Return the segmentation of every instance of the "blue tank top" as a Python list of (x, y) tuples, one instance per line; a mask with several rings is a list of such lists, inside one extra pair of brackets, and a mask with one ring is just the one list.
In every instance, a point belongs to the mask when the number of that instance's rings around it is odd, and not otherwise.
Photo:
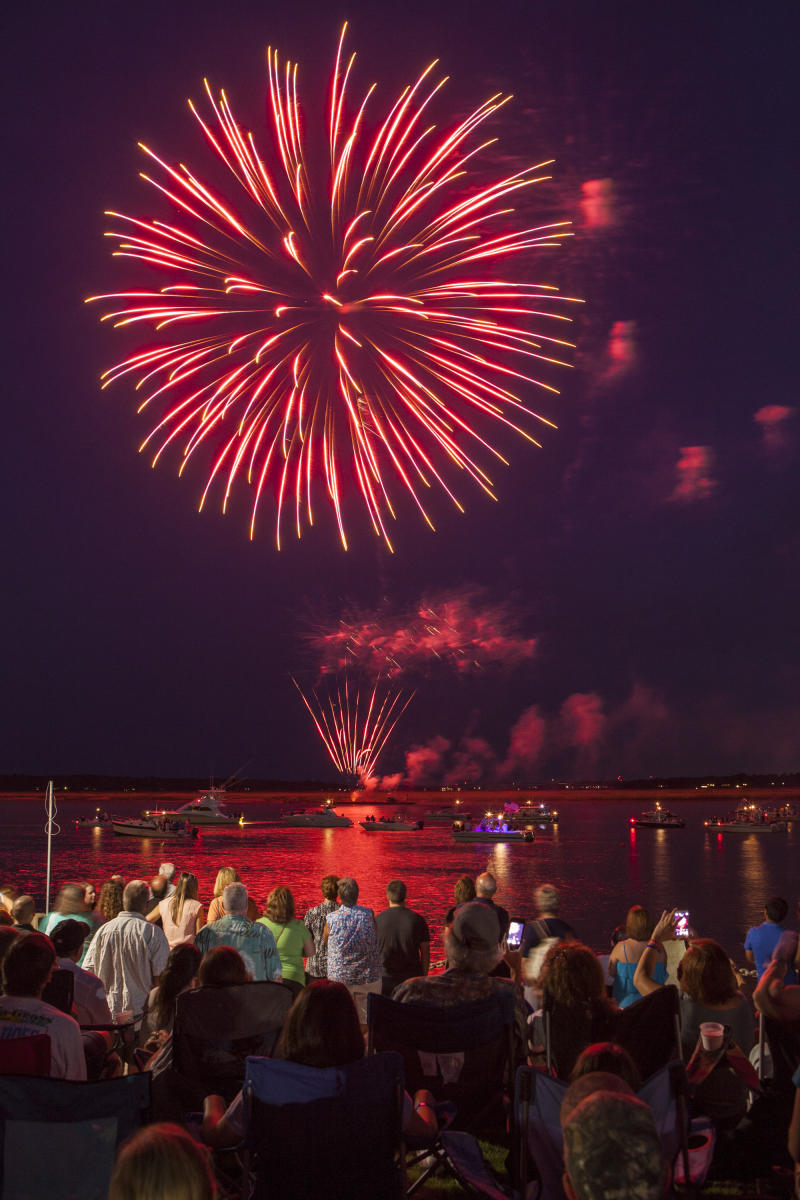
[[(626, 1008), (643, 997), (634, 984), (634, 976), (639, 962), (628, 962), (626, 946), (623, 942), (623, 952), (625, 960), (616, 962), (616, 974), (613, 981), (613, 996), (620, 1008)], [(656, 983), (665, 984), (667, 976), (666, 968), (663, 962), (659, 961), (653, 972), (653, 979)]]

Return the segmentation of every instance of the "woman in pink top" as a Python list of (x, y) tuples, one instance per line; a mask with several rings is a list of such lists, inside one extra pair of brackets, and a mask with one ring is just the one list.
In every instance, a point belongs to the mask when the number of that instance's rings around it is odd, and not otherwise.
[(199, 886), (197, 876), (184, 871), (180, 877), (173, 895), (161, 901), (156, 909), (146, 918), (153, 923), (161, 918), (163, 931), (167, 939), (170, 949), (182, 942), (194, 943), (196, 934), (205, 925), (205, 915), (203, 907), (198, 898)]

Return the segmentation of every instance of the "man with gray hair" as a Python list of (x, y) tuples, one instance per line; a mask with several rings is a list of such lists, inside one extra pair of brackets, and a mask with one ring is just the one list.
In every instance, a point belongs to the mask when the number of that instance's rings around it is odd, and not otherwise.
[(500, 941), (504, 942), (508, 933), (510, 922), (508, 911), (503, 907), (495, 903), (494, 897), (497, 890), (497, 883), (495, 877), (489, 872), (485, 872), (477, 877), (475, 884), (476, 892), (476, 900), (492, 910), (496, 915), (500, 931)]
[(578, 940), (573, 928), (559, 917), (560, 899), (558, 890), (552, 884), (544, 884), (535, 889), (534, 898), (537, 909), (537, 919), (525, 924), (520, 950), (523, 960), (542, 943), (552, 944), (555, 940)]
[(608, 1200), (612, 1197), (623, 1197), (627, 1200), (660, 1200), (666, 1194), (670, 1181), (670, 1171), (664, 1157), (653, 1114), (647, 1105), (635, 1097), (608, 1091), (597, 1091), (587, 1097), (573, 1110), (563, 1127), (565, 1171), (563, 1178), (564, 1189), (569, 1200)]
[(149, 895), (148, 884), (141, 880), (131, 880), (123, 891), (123, 911), (100, 927), (92, 941), (83, 964), (84, 969), (99, 977), (105, 989), (113, 1018), (124, 1012), (130, 1012), (136, 1021), (140, 1021), (151, 989), (156, 985), (169, 957), (169, 946), (163, 931), (147, 921), (145, 916)]
[(196, 938), (196, 944), (203, 954), (218, 946), (225, 945), (233, 947), (242, 956), (252, 980), (282, 981), (282, 969), (274, 936), (266, 925), (249, 920), (247, 916), (248, 895), (245, 886), (238, 881), (227, 885), (222, 894), (223, 917), (201, 929)]
[(492, 975), (502, 955), (502, 950), (496, 916), (489, 907), (476, 900), (460, 905), (456, 910), (452, 923), (445, 928), (445, 946), (448, 968), (442, 975), (416, 977), (402, 982), (393, 994), (393, 999), (402, 1003), (424, 1003), (439, 1006), (450, 1006), (485, 998), (497, 992), (510, 991), (513, 997), (515, 1055), (517, 1063), (524, 1063), (527, 1047), (527, 1011), (521, 987), (511, 979)]
[(162, 862), (159, 867), (159, 876), (163, 877), (166, 881), (166, 886), (165, 897), (171, 897), (175, 891), (174, 877), (176, 872), (175, 864), (168, 862)]

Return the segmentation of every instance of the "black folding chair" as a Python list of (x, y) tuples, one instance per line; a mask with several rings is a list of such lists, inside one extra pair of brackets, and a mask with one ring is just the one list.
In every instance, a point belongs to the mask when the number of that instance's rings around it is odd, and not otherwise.
[(71, 971), (59, 968), (53, 970), (49, 979), (42, 992), (41, 999), (66, 1014), (71, 1015), (74, 998), (74, 976)]
[(513, 1033), (514, 1021), (514, 1002), (510, 989), (479, 1000), (446, 1007), (426, 1002), (399, 1003), (378, 994), (369, 994), (367, 1014), (369, 1052), (391, 1050), (402, 1053), (407, 1090), (412, 1093), (421, 1088), (429, 1088), (439, 1101), (450, 1101), (457, 1106), (457, 1114), (452, 1126), (457, 1129), (480, 1130), (505, 1126), (507, 1110), (504, 1100), (513, 1087), (514, 1057)]
[(172, 1062), (175, 1072), (185, 1080), (201, 1085), (205, 1094), (212, 1092), (222, 1094), (229, 1103), (240, 1089), (244, 1080), (246, 1059), (252, 1055), (271, 1056), (294, 997), (290, 989), (279, 983), (268, 981), (255, 981), (226, 987), (207, 987), (186, 991), (177, 997), (172, 1038)]
[(261, 1200), (281, 1195), (303, 1200), (398, 1200), (405, 1195), (404, 1148), (402, 1129), (403, 1087), (402, 1059), (398, 1054), (382, 1053), (339, 1068), (318, 1069), (287, 1062), (256, 1058), (249, 1058), (243, 1095), (246, 1127), (244, 1146), (246, 1168), (242, 1183), (242, 1200), (249, 1196)]
[(150, 1076), (145, 1074), (92, 1083), (18, 1076), (0, 1076), (0, 1199), (10, 1200), (106, 1200), (117, 1147), (126, 1137), (148, 1122), (150, 1111)]

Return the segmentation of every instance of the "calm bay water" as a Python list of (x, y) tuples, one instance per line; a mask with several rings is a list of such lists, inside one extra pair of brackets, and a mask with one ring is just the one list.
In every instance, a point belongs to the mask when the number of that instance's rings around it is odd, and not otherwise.
[[(655, 917), (672, 905), (688, 909), (697, 932), (718, 938), (737, 961), (743, 961), (742, 943), (747, 927), (760, 921), (764, 901), (772, 894), (785, 895), (793, 911), (800, 892), (800, 821), (784, 835), (722, 835), (704, 830), (703, 819), (732, 809), (731, 793), (689, 798), (667, 795), (663, 801), (687, 820), (684, 830), (632, 829), (629, 819), (654, 803), (654, 795), (604, 792), (601, 800), (586, 793), (537, 793), (534, 799), (550, 802), (561, 813), (558, 826), (538, 829), (535, 844), (455, 844), (449, 826), (428, 824), (421, 832), (366, 835), (356, 824), (368, 813), (405, 811), (417, 818), (451, 799), (450, 795), (412, 794), (402, 809), (336, 803), (356, 822), (352, 829), (290, 829), (271, 824), (283, 810), (320, 804), (321, 796), (229, 794), (228, 808), (244, 811), (245, 827), (203, 829), (195, 842), (125, 839), (108, 830), (75, 829), (75, 818), (93, 813), (96, 803), (118, 816), (134, 816), (155, 802), (143, 794), (57, 796), (60, 833), (53, 841), (52, 888), (69, 879), (87, 879), (99, 886), (112, 873), (150, 878), (166, 858), (197, 874), (202, 898), (209, 901), (218, 867), (233, 864), (259, 904), (273, 886), (284, 883), (292, 889), (299, 914), (320, 901), (319, 880), (327, 873), (354, 875), (360, 886), (360, 901), (377, 910), (385, 907), (385, 884), (394, 877), (406, 880), (409, 905), (422, 913), (431, 925), (433, 959), (441, 955), (441, 927), (458, 876), (490, 870), (498, 880), (498, 900), (515, 916), (533, 916), (532, 893), (541, 882), (552, 882), (562, 892), (562, 913), (591, 947), (606, 950), (611, 932), (633, 903), (644, 903)], [(41, 797), (0, 797), (0, 879), (31, 893), (43, 906), (46, 863), (45, 810)], [(464, 807), (478, 815), (492, 804), (493, 794), (465, 795)], [(188, 797), (182, 796), (157, 801), (172, 809)], [(782, 803), (799, 799), (780, 790)]]

